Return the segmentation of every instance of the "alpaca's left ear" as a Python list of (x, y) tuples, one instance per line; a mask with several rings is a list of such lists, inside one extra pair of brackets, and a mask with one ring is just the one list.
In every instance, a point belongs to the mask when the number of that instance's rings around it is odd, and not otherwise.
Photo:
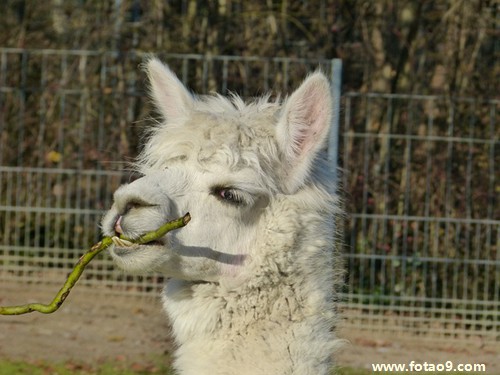
[(305, 182), (311, 170), (312, 164), (318, 153), (325, 143), (330, 125), (332, 113), (332, 98), (328, 79), (321, 73), (317, 72), (309, 76), (302, 84), (286, 101), (277, 126), (276, 134), (284, 159), (285, 176), (283, 181), (285, 189), (288, 193), (293, 193)]

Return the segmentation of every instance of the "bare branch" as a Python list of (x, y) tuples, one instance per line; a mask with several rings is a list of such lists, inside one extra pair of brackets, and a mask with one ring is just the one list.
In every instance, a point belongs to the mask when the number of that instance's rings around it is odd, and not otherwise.
[[(50, 304), (33, 303), (16, 306), (0, 306), (0, 315), (19, 315), (29, 313), (36, 311), (46, 314), (52, 313), (59, 309), (69, 294), (71, 290), (82, 274), (85, 268), (94, 257), (101, 252), (109, 247), (113, 242), (111, 237), (104, 237), (101, 241), (96, 244), (81, 257), (67, 278), (63, 286), (56, 295)], [(170, 221), (166, 223), (156, 230), (147, 233), (137, 239), (123, 238), (122, 239), (138, 244), (144, 244), (160, 238), (170, 231), (183, 227), (189, 222), (191, 218), (189, 213), (180, 218)]]

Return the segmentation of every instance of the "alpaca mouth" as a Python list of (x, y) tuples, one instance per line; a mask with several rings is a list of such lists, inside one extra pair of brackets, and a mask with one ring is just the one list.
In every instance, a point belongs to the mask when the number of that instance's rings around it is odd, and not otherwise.
[(124, 258), (135, 255), (147, 248), (158, 247), (163, 247), (165, 243), (163, 243), (158, 240), (142, 244), (136, 243), (120, 238), (117, 236), (112, 236), (112, 241), (115, 246), (112, 250), (112, 253), (121, 258)]
[(113, 236), (112, 238), (112, 242), (116, 245), (114, 246), (123, 247), (130, 247), (134, 245), (135, 244), (127, 240), (122, 239), (117, 236)]
[(161, 241), (157, 240), (142, 244), (135, 243), (117, 236), (113, 236), (111, 239), (115, 246), (122, 248), (127, 248), (145, 246), (162, 246), (164, 245)]

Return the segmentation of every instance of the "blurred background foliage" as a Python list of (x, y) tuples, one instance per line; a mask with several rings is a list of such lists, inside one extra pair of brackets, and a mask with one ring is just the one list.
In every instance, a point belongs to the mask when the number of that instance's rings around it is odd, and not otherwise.
[(109, 49), (123, 51), (138, 49), (149, 52), (194, 53), (211, 55), (276, 56), (317, 58), (342, 58), (345, 67), (344, 88), (348, 90), (393, 93), (443, 94), (453, 96), (493, 97), (498, 95), (500, 6), (496, 0), (298, 0), (264, 0), (254, 1), (232, 0), (181, 0), (173, 1), (151, 0), (119, 0), (109, 1), (87, 0), (3, 0), (0, 5), (3, 20), (0, 24), (0, 45), (7, 47), (73, 49)]

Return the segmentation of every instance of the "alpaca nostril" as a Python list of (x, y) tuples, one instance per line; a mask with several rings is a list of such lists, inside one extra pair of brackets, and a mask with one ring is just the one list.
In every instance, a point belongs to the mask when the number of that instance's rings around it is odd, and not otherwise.
[(121, 226), (122, 216), (120, 215), (116, 221), (114, 226), (114, 230), (116, 234), (123, 234), (123, 230)]

